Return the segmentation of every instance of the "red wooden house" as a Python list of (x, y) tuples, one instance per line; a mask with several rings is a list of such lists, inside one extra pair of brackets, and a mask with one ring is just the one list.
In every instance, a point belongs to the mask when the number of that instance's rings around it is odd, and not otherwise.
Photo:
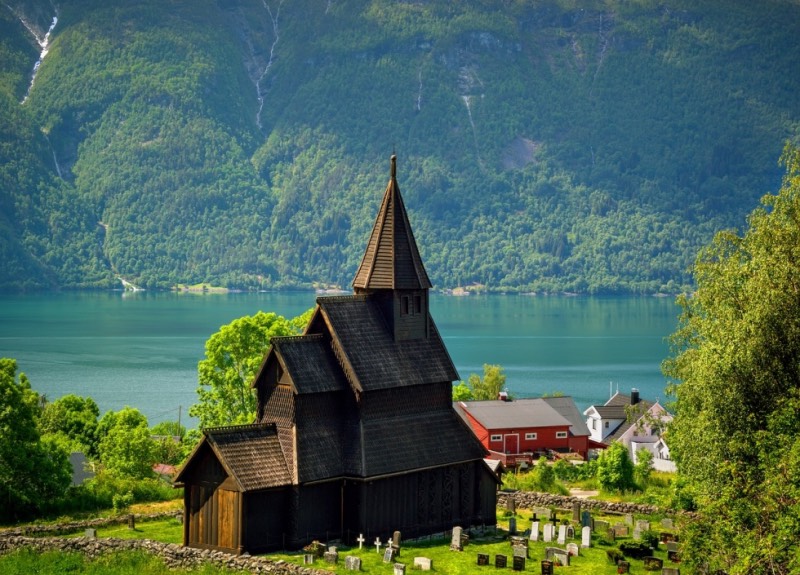
[(552, 397), (531, 399), (459, 402), (455, 404), (458, 412), (469, 424), (475, 435), (489, 452), (489, 457), (502, 461), (505, 466), (515, 466), (523, 462), (529, 464), (548, 452), (575, 453), (585, 460), (589, 447), (589, 431), (579, 411), (570, 397)]

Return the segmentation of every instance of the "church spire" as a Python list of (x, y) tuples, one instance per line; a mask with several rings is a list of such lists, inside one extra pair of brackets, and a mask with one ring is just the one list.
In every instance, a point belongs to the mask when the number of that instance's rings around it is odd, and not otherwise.
[(356, 293), (364, 293), (376, 290), (426, 290), (432, 287), (421, 260), (396, 178), (396, 155), (392, 155), (390, 177), (366, 250), (352, 285)]

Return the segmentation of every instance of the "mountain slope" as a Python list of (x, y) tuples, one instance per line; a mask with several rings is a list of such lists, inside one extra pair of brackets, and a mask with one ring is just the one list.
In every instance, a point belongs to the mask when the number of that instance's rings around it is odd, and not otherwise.
[[(776, 188), (780, 175), (776, 160), (785, 141), (799, 135), (796, 63), (800, 55), (790, 22), (800, 22), (800, 6), (794, 1), (695, 3), (609, 0), (581, 6), (566, 0), (543, 3), (482, 1), (448, 2), (221, 0), (128, 3), (72, 0), (58, 4), (58, 24), (27, 101), (20, 104), (37, 53), (20, 16), (27, 6), (3, 12), (1, 24), (14, 32), (1, 45), (0, 85), (12, 108), (1, 124), (13, 146), (0, 152), (8, 179), (23, 171), (41, 183), (3, 187), (0, 247), (20, 270), (0, 288), (112, 286), (117, 275), (152, 288), (203, 281), (245, 288), (350, 283), (388, 174), (388, 155), (397, 151), (399, 180), (430, 277), (438, 288), (478, 283), (500, 290), (564, 290), (596, 293), (673, 291), (689, 285), (687, 270), (697, 250), (718, 228), (740, 226), (761, 195)], [(21, 198), (35, 205), (40, 223), (19, 227)], [(70, 222), (55, 251), (46, 221), (60, 218)], [(47, 24), (47, 4), (30, 5), (31, 19)]]

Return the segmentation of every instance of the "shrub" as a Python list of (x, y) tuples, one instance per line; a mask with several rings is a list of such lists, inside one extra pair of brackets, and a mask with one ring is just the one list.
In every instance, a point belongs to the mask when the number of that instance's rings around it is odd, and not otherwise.
[(650, 556), (652, 552), (651, 546), (644, 543), (645, 542), (630, 541), (620, 544), (619, 549), (623, 554), (624, 556), (636, 559), (640, 559), (647, 556)]
[(606, 554), (609, 560), (612, 564), (616, 564), (625, 557), (619, 549), (615, 548), (611, 548), (606, 550)]

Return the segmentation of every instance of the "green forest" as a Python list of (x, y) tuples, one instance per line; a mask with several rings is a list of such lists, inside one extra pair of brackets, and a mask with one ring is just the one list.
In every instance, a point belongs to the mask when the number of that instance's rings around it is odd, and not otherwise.
[[(389, 156), (398, 155), (398, 178), (426, 268), (436, 288), (473, 287), (493, 291), (604, 293), (677, 293), (692, 288), (691, 267), (700, 249), (721, 229), (741, 230), (762, 196), (780, 188), (780, 150), (800, 137), (799, 42), (800, 5), (793, 0), (707, 2), (523, 0), (407, 1), (294, 0), (141, 0), (11, 0), (0, 7), (0, 253), (2, 290), (121, 288), (120, 278), (151, 290), (201, 282), (237, 289), (349, 287), (389, 175)], [(55, 17), (45, 56), (31, 81), (44, 37)]]

